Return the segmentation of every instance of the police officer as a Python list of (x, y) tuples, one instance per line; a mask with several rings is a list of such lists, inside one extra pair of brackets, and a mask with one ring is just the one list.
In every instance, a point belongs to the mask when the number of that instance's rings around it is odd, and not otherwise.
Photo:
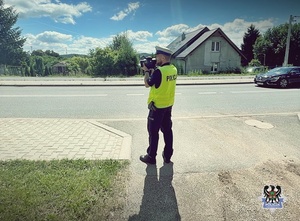
[(151, 87), (149, 92), (148, 105), (149, 112), (147, 126), (149, 137), (149, 146), (147, 149), (147, 154), (140, 156), (140, 160), (145, 163), (150, 164), (156, 164), (156, 158), (158, 146), (159, 134), (159, 130), (161, 130), (163, 134), (165, 144), (164, 149), (162, 155), (165, 163), (170, 163), (171, 156), (173, 155), (173, 141), (172, 122), (171, 117), (172, 107), (174, 103), (175, 91), (177, 75), (177, 70), (175, 66), (170, 63), (172, 51), (167, 48), (156, 46), (156, 64), (158, 67), (154, 70), (149, 70), (144, 64), (142, 68), (145, 73), (144, 81), (147, 88)]

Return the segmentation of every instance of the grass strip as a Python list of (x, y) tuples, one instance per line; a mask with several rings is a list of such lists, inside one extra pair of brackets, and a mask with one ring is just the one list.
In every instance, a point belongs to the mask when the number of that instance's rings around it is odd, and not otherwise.
[(4, 220), (8, 221), (13, 220), (86, 220), (105, 220), (112, 212), (120, 207), (118, 200), (118, 196), (122, 190), (117, 183), (128, 165), (128, 161), (102, 160), (93, 161), (89, 160), (63, 160), (41, 161), (15, 160), (13, 161), (0, 161), (0, 220)]

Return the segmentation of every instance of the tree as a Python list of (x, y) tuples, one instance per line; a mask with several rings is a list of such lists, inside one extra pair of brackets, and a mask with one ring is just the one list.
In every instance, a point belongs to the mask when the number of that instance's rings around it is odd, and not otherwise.
[[(263, 36), (258, 38), (255, 44), (253, 49), (254, 57), (261, 60), (263, 54), (265, 61), (266, 65), (271, 67), (280, 66), (283, 64), (285, 53), (286, 44), (288, 28), (288, 24), (283, 24), (276, 27), (267, 30)], [(292, 29), (290, 43), (289, 64), (300, 65), (300, 24), (292, 24)]]
[(90, 51), (91, 59), (92, 70), (95, 76), (108, 76), (114, 74), (114, 57), (113, 52), (110, 48), (100, 49), (102, 48), (97, 48), (95, 49)]
[(33, 50), (31, 54), (31, 56), (45, 56), (45, 52), (43, 50), (39, 49), (40, 50)]
[(295, 65), (300, 66), (300, 23), (299, 23), (292, 25), (292, 29), (290, 43), (289, 58), (288, 63), (291, 64)]
[(90, 60), (91, 68), (95, 76), (99, 76), (122, 75), (129, 76), (137, 74), (138, 70), (137, 71), (138, 63), (138, 58), (137, 54), (133, 48), (131, 43), (128, 38), (126, 34), (122, 34), (114, 37), (112, 44), (107, 47), (103, 49), (99, 48), (94, 49), (90, 51)]
[(35, 59), (35, 68), (36, 72), (38, 75), (39, 76), (44, 76), (44, 65), (43, 58), (39, 56), (38, 55)]
[(49, 69), (46, 65), (45, 67), (44, 76), (49, 76), (50, 74)]
[(31, 77), (35, 76), (36, 70), (35, 72), (34, 66), (32, 63), (30, 66), (30, 76), (33, 76)]
[(19, 27), (13, 28), (18, 18), (18, 14), (16, 12), (12, 7), (4, 8), (3, 0), (0, 0), (0, 52), (1, 50), (0, 57), (0, 64), (9, 65), (20, 65), (26, 53), (23, 50), (23, 45), (27, 39), (21, 37), (21, 31)]
[(50, 51), (51, 50), (46, 50), (45, 53), (46, 55), (54, 57), (60, 57), (60, 55), (52, 50)]
[(112, 44), (109, 47), (116, 53), (115, 62), (115, 66), (119, 72), (127, 76), (129, 76), (137, 74), (138, 58), (136, 51), (133, 48), (132, 44), (128, 38), (129, 37), (125, 34), (121, 34), (114, 37)]
[[(32, 51), (28, 64), (31, 68), (30, 67), (31, 72), (31, 76), (35, 76), (37, 74), (40, 76), (45, 76), (50, 75), (52, 74), (51, 69), (50, 67), (59, 62), (61, 58), (58, 53), (48, 50), (44, 51), (39, 49), (40, 50), (36, 50)], [(48, 70), (46, 70), (47, 68), (48, 66)]]
[(75, 56), (66, 60), (67, 63), (69, 64), (68, 67), (77, 67), (74, 69), (74, 68), (70, 71), (74, 70), (78, 72), (82, 74), (88, 74), (88, 69), (90, 65), (90, 63), (89, 58), (81, 56)]
[(258, 29), (257, 30), (253, 24), (251, 24), (247, 31), (244, 35), (243, 39), (243, 43), (241, 46), (242, 52), (245, 56), (247, 59), (247, 63), (251, 61), (254, 58), (253, 47), (257, 39), (258, 38), (260, 37), (260, 33)]
[(30, 69), (27, 65), (25, 68), (25, 76), (28, 77), (32, 74), (30, 74)]
[(260, 61), (257, 59), (253, 59), (249, 62), (249, 66), (254, 66), (252, 67), (257, 66), (261, 66), (262, 65)]

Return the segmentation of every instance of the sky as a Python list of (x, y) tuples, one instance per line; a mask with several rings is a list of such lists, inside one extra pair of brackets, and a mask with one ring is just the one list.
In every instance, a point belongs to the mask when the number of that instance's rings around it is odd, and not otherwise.
[[(211, 29), (219, 28), (240, 48), (243, 41), (243, 37), (252, 23), (262, 34), (268, 29), (288, 22), (290, 15), (300, 16), (300, 0), (204, 0), (89, 0), (85, 1), (79, 0), (4, 0), (4, 7), (13, 6), (19, 17), (15, 27), (20, 27), (23, 36), (27, 39), (24, 45), (24, 50), (30, 52), (34, 50), (52, 50), (60, 54), (88, 54), (91, 49), (108, 47), (115, 35), (126, 33), (137, 53), (154, 53), (157, 45), (166, 46), (184, 32), (187, 33), (200, 28), (207, 27)], [(295, 22), (300, 22), (299, 16)]]

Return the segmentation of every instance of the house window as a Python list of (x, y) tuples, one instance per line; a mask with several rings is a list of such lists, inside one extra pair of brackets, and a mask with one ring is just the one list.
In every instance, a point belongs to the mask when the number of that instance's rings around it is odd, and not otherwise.
[(217, 72), (218, 72), (218, 63), (212, 63), (211, 70), (212, 73)]
[(220, 42), (212, 42), (211, 50), (214, 52), (219, 52), (220, 50)]

